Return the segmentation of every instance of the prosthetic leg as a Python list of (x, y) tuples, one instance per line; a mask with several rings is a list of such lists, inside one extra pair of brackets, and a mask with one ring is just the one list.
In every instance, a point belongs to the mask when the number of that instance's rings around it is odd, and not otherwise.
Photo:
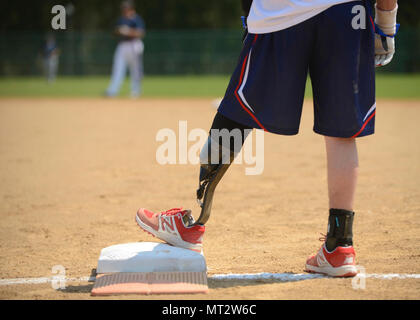
[[(213, 139), (211, 134), (200, 154), (200, 165), (199, 186), (196, 192), (197, 201), (201, 208), (201, 212), (199, 217), (192, 225), (203, 225), (207, 222), (210, 216), (214, 194), (216, 187), (228, 169), (235, 157), (242, 147), (247, 136), (253, 129), (245, 126), (244, 126), (224, 117), (218, 113), (213, 121), (212, 129), (223, 130), (229, 130), (225, 132), (231, 132), (231, 130), (239, 129), (241, 134), (240, 138), (241, 145), (236, 144), (236, 149), (234, 140), (230, 135), (228, 139)], [(216, 161), (213, 160), (216, 155)]]
[[(211, 164), (210, 157), (211, 152), (208, 152), (208, 156), (206, 163), (201, 162), (199, 181), (199, 187), (197, 190), (197, 201), (201, 208), (200, 216), (194, 224), (199, 224), (203, 225), (209, 220), (212, 204), (215, 188), (229, 167), (236, 155), (233, 149), (232, 142), (229, 147), (230, 151), (228, 163), (223, 163), (222, 155), (219, 156), (219, 162), (216, 164)], [(241, 129), (242, 133), (242, 146), (246, 138), (252, 128), (243, 125), (226, 118), (219, 113), (217, 113), (213, 123), (212, 128), (233, 130), (231, 129)], [(242, 19), (245, 30), (242, 40), (243, 42), (247, 34), (246, 18), (249, 14), (250, 8), (253, 0), (241, 0), (242, 8), (244, 15)], [(211, 150), (211, 143), (218, 143), (214, 141), (211, 141), (211, 137), (209, 137), (208, 142), (204, 148), (208, 147), (208, 150)], [(220, 149), (224, 147), (219, 144)]]
[(196, 193), (197, 201), (201, 208), (201, 213), (195, 224), (200, 224), (204, 225), (208, 220), (210, 216), (213, 198), (215, 189), (217, 185), (229, 167), (234, 158), (234, 154), (235, 153), (231, 152), (230, 159), (229, 163), (224, 164), (221, 160), (218, 164), (202, 164), (200, 167), (199, 186)]

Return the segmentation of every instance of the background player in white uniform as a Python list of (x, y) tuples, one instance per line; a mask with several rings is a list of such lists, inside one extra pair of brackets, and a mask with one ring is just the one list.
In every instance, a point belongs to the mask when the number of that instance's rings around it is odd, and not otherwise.
[(46, 77), (48, 83), (53, 83), (56, 79), (57, 74), (58, 70), (59, 59), (60, 51), (57, 45), (55, 37), (52, 33), (49, 33), (46, 38), (46, 41), (43, 50), (43, 59), (44, 73)]
[(111, 81), (106, 93), (107, 96), (117, 96), (125, 77), (127, 68), (128, 67), (131, 78), (131, 97), (138, 97), (141, 92), (141, 82), (143, 75), (143, 57), (144, 45), (142, 40), (145, 35), (145, 26), (141, 17), (136, 13), (133, 1), (126, 0), (122, 2), (121, 7), (122, 15), (117, 22), (115, 33), (121, 38), (115, 52), (113, 62)]

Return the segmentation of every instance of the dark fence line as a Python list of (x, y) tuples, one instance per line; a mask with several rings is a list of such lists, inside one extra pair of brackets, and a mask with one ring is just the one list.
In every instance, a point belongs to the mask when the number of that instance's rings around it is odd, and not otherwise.
[[(169, 30), (167, 31), (148, 31), (145, 40), (144, 66), (146, 74), (227, 74), (231, 73), (237, 61), (242, 44), (242, 30)], [(110, 73), (114, 51), (118, 40), (111, 34), (107, 32), (84, 32), (67, 31), (63, 32), (56, 32), (55, 36), (60, 50), (59, 75), (101, 75)], [(47, 34), (33, 32), (7, 32), (0, 35), (0, 76), (29, 75), (38, 75), (42, 73), (42, 49)], [(384, 72), (420, 72), (420, 29), (401, 29), (398, 35), (396, 44), (397, 51), (393, 61), (388, 67), (383, 69)]]

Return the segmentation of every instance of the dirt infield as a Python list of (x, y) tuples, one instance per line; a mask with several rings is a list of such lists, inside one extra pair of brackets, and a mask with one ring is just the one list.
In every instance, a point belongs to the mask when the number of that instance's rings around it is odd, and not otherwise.
[[(162, 143), (155, 140), (158, 129), (169, 128), (178, 133), (178, 120), (188, 120), (188, 129), (199, 128), (208, 130), (215, 112), (210, 99), (182, 99), (170, 100), (148, 99), (133, 100), (77, 99), (16, 99), (0, 99), (0, 279), (50, 277), (53, 265), (64, 265), (68, 277), (86, 277), (95, 268), (100, 249), (113, 244), (138, 241), (159, 241), (140, 230), (134, 222), (134, 214), (139, 207), (161, 210), (179, 206), (192, 208), (196, 216), (199, 211), (194, 199), (198, 180), (198, 165), (158, 165), (155, 156), (157, 147)], [(210, 275), (222, 273), (254, 273), (259, 272), (302, 273), (305, 259), (320, 247), (319, 234), (326, 232), (327, 208), (324, 144), (322, 137), (312, 132), (312, 102), (306, 102), (299, 135), (288, 137), (265, 134), (265, 162), (263, 175), (245, 176), (243, 166), (233, 165), (218, 187), (204, 241), (204, 250)], [(357, 264), (363, 266), (367, 273), (396, 274), (420, 274), (420, 154), (420, 101), (377, 101), (376, 135), (359, 139), (360, 173), (354, 230)], [(210, 281), (208, 295), (144, 296), (124, 296), (115, 298), (142, 299), (420, 299), (420, 279), (368, 279), (364, 290), (354, 290), (349, 279), (314, 279), (291, 282), (273, 281)], [(93, 283), (73, 281), (65, 290), (55, 291), (50, 284), (0, 285), (0, 299), (94, 299), (89, 295)]]

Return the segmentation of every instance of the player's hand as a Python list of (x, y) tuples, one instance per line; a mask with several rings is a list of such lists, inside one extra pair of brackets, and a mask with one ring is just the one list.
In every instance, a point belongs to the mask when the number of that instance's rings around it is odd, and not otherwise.
[(118, 29), (119, 34), (125, 36), (129, 36), (130, 34), (131, 28), (125, 25), (121, 26)]
[(386, 65), (391, 61), (395, 52), (395, 41), (394, 37), (397, 30), (397, 25), (396, 20), (398, 5), (394, 9), (389, 11), (385, 11), (380, 9), (375, 5), (375, 22), (377, 26), (381, 30), (375, 30), (375, 66), (378, 67)]
[(375, 37), (375, 66), (378, 67), (386, 65), (391, 61), (395, 52), (395, 42), (394, 38), (387, 37), (376, 34)]

